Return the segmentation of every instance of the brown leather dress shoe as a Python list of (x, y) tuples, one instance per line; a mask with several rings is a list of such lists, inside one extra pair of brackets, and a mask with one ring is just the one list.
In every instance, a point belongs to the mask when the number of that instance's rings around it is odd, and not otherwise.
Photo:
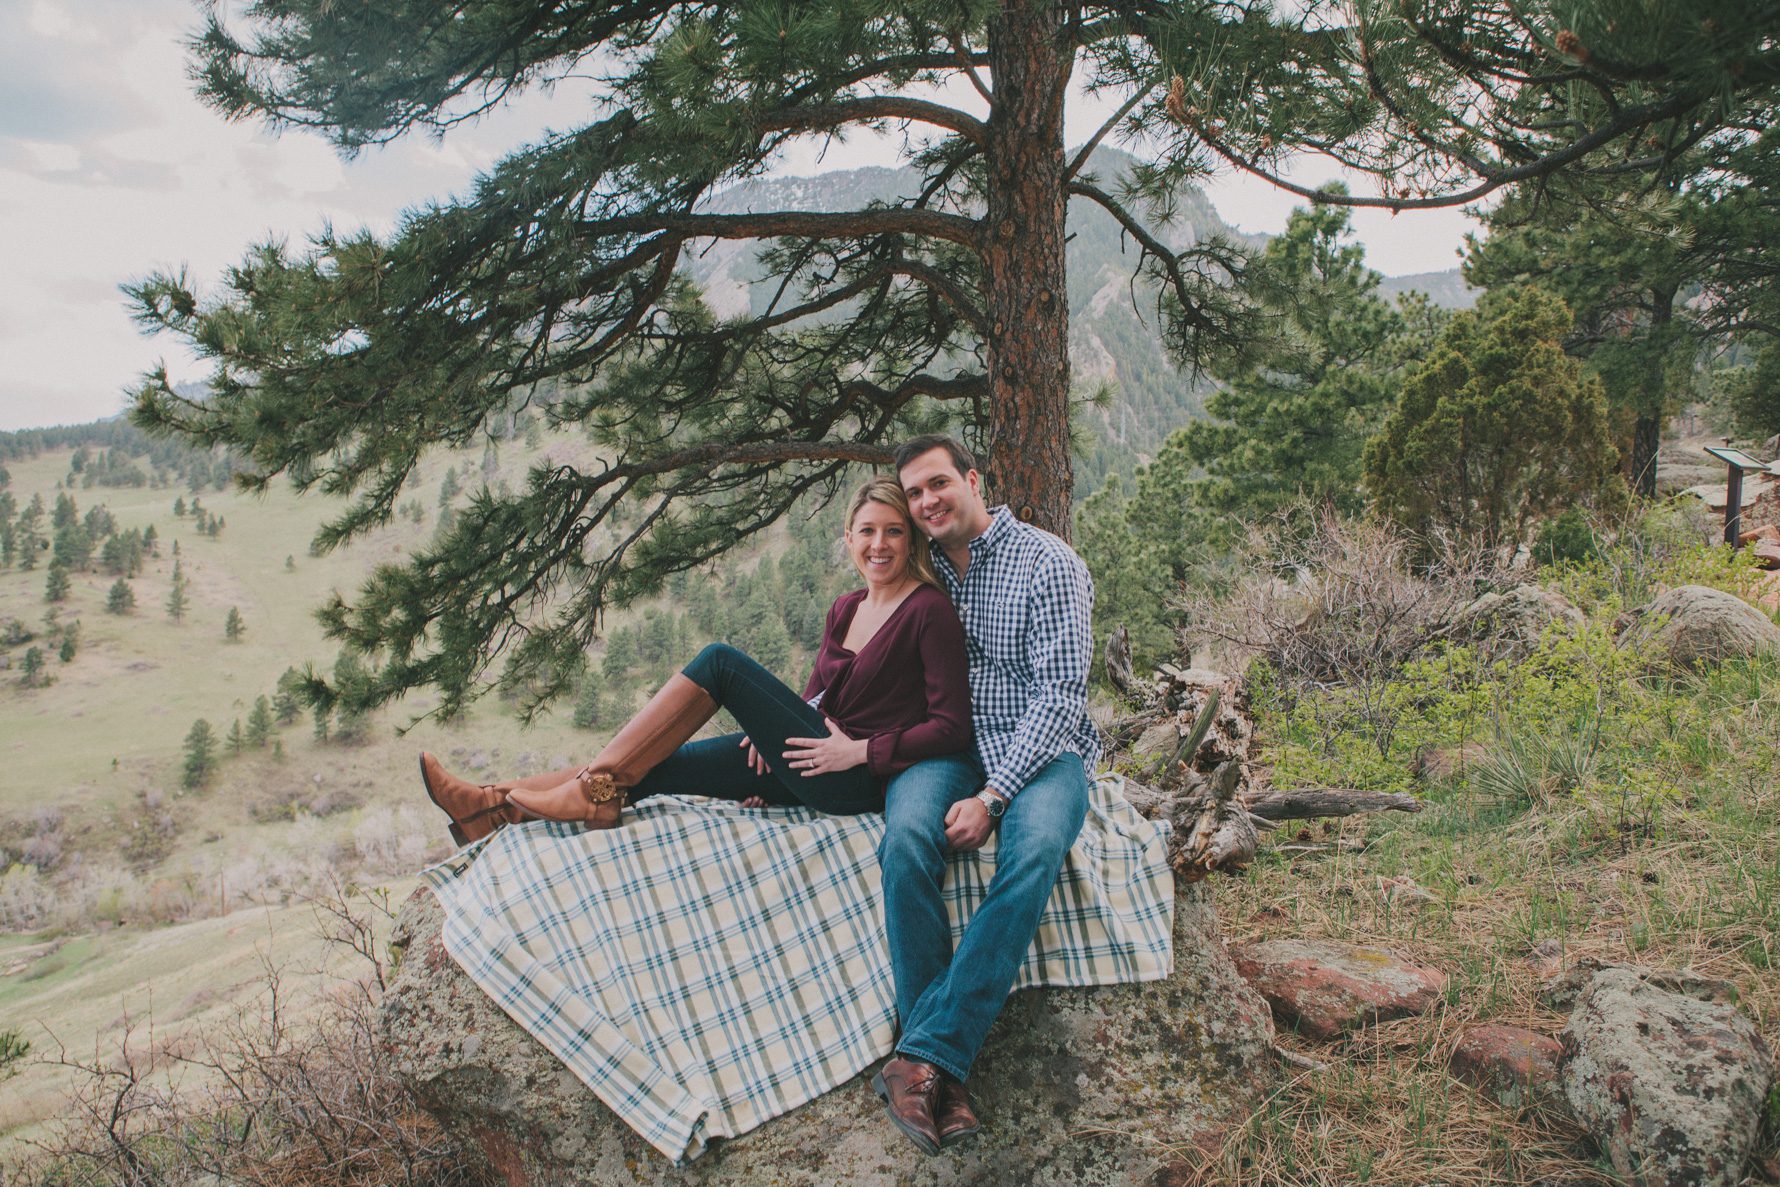
[(933, 1110), (934, 1121), (941, 1147), (950, 1147), (975, 1136), (980, 1130), (981, 1126), (965, 1086), (948, 1075), (942, 1075)]
[(873, 1078), (873, 1087), (885, 1104), (890, 1121), (927, 1155), (937, 1154), (940, 1149), (940, 1136), (934, 1120), (934, 1106), (943, 1075), (931, 1064), (895, 1056)]

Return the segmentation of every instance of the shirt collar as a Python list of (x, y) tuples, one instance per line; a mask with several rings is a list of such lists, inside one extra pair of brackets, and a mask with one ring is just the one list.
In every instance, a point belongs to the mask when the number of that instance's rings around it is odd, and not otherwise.
[[(970, 541), (967, 547), (971, 558), (970, 568), (975, 570), (982, 559), (991, 554), (1016, 531), (1018, 521), (1006, 505), (998, 505), (990, 509), (990, 523), (984, 531)], [(943, 548), (935, 546), (931, 551), (931, 556), (936, 568), (954, 585), (959, 579), (956, 568)]]
[(1015, 531), (1017, 521), (1007, 505), (997, 505), (990, 509), (990, 522), (985, 531), (971, 541), (968, 546), (973, 562), (994, 550)]

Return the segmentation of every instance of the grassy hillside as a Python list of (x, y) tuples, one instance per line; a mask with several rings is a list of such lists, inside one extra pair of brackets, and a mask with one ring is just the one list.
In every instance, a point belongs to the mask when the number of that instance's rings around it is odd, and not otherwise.
[[(307, 713), (276, 731), (276, 746), (231, 756), (224, 738), (290, 666), (331, 667), (336, 649), (323, 638), (312, 611), (334, 588), (350, 592), (378, 560), (408, 551), (434, 531), (445, 470), (456, 466), (466, 488), (484, 479), (479, 452), (431, 459), (413, 488), (423, 519), (404, 518), (333, 555), (310, 557), (308, 544), (331, 504), (284, 490), (261, 498), (209, 488), (196, 495), (225, 525), (214, 540), (173, 512), (175, 498), (193, 499), (186, 487), (72, 488), (79, 511), (107, 506), (122, 531), (154, 525), (160, 548), (132, 581), (135, 611), (117, 616), (104, 608), (114, 576), (76, 571), (57, 618), (80, 623), (77, 653), (63, 664), (44, 625), (47, 567), (0, 569), (0, 625), (17, 618), (37, 639), (0, 650), (0, 749), (11, 775), (0, 787), (0, 1031), (19, 1031), (39, 1054), (60, 1044), (80, 1054), (116, 1045), (125, 1018), (151, 1018), (163, 1038), (248, 998), (259, 988), (260, 952), (311, 964), (317, 948), (301, 898), (326, 887), (334, 876), (374, 883), (399, 882), (450, 848), (442, 821), (417, 784), (414, 755), (430, 748), (480, 778), (563, 766), (591, 754), (604, 732), (574, 729), (567, 708), (524, 731), (498, 701), (485, 702), (449, 726), (429, 720), (397, 734), (433, 703), (419, 696), (377, 716), (361, 744), (316, 741)], [(0, 1135), (53, 1113), (59, 1075), (38, 1067), (7, 1083)], [(51, 506), (70, 469), (71, 448), (8, 461), (12, 493), (22, 508), (37, 493)], [(182, 789), (182, 742), (199, 717), (212, 723), (219, 745), (219, 768), (198, 790)], [(167, 615), (176, 541), (191, 600), (182, 622)], [(21, 686), (22, 655), (33, 644), (48, 655), (48, 687)], [(511, 447), (487, 478), (519, 481), (528, 450)], [(237, 607), (247, 627), (239, 642), (226, 641), (223, 621)]]

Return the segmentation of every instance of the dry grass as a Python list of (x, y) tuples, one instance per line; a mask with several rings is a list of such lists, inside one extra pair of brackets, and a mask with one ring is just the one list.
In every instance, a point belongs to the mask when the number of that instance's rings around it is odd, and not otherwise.
[(324, 940), (355, 957), (351, 972), (304, 1005), (293, 999), (282, 968), (268, 961), (260, 970), (255, 993), (217, 1023), (198, 1029), (158, 1030), (151, 1020), (123, 1018), (121, 1040), (112, 1051), (85, 1055), (57, 1047), (44, 1062), (69, 1074), (74, 1084), (58, 1119), (46, 1134), (28, 1142), (3, 1181), (29, 1187), (112, 1182), (137, 1187), (213, 1182), (255, 1187), (477, 1187), (489, 1181), (480, 1157), (456, 1144), (414, 1101), (393, 1075), (375, 1029), (375, 1013), (386, 975), (379, 955), (390, 917), (387, 897), (354, 894), (336, 885), (334, 895), (314, 904)]

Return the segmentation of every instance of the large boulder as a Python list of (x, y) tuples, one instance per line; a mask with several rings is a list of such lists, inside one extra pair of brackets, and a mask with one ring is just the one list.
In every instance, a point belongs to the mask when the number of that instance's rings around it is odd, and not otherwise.
[(399, 1077), (447, 1128), (476, 1141), (509, 1185), (576, 1187), (685, 1184), (763, 1186), (1016, 1183), (1042, 1187), (1185, 1184), (1226, 1133), (1245, 1120), (1273, 1079), (1272, 1028), (1267, 1005), (1242, 981), (1224, 951), (1207, 893), (1200, 887), (1180, 887), (1176, 903), (1176, 972), (1164, 981), (1106, 988), (1029, 990), (1014, 994), (1003, 1011), (971, 1076), (986, 1127), (972, 1143), (927, 1159), (890, 1126), (869, 1086), (871, 1070), (799, 1109), (713, 1148), (685, 1166), (673, 1166), (614, 1115), (555, 1058), (507, 1017), (457, 966), (442, 946), (442, 910), (429, 892), (419, 890), (402, 909), (392, 941), (402, 957), (380, 1011), (381, 1036)]
[(1536, 649), (1543, 634), (1555, 624), (1566, 630), (1580, 629), (1585, 622), (1582, 613), (1560, 594), (1531, 584), (1522, 584), (1504, 593), (1486, 593), (1465, 606), (1454, 618), (1451, 631), (1457, 638), (1474, 640), (1486, 655), (1496, 659), (1529, 655)]
[(1666, 591), (1635, 612), (1634, 623), (1621, 638), (1624, 645), (1649, 649), (1652, 655), (1680, 667), (1689, 668), (1734, 658), (1747, 658), (1780, 652), (1780, 627), (1759, 609), (1730, 594), (1708, 587), (1689, 584)]
[(1730, 1005), (1670, 992), (1628, 968), (1603, 968), (1583, 988), (1563, 1035), (1558, 1077), (1573, 1114), (1629, 1184), (1646, 1187), (1731, 1187), (1738, 1183), (1759, 1128), (1764, 1103), (1775, 1076), (1771, 1055), (1751, 1021)]

